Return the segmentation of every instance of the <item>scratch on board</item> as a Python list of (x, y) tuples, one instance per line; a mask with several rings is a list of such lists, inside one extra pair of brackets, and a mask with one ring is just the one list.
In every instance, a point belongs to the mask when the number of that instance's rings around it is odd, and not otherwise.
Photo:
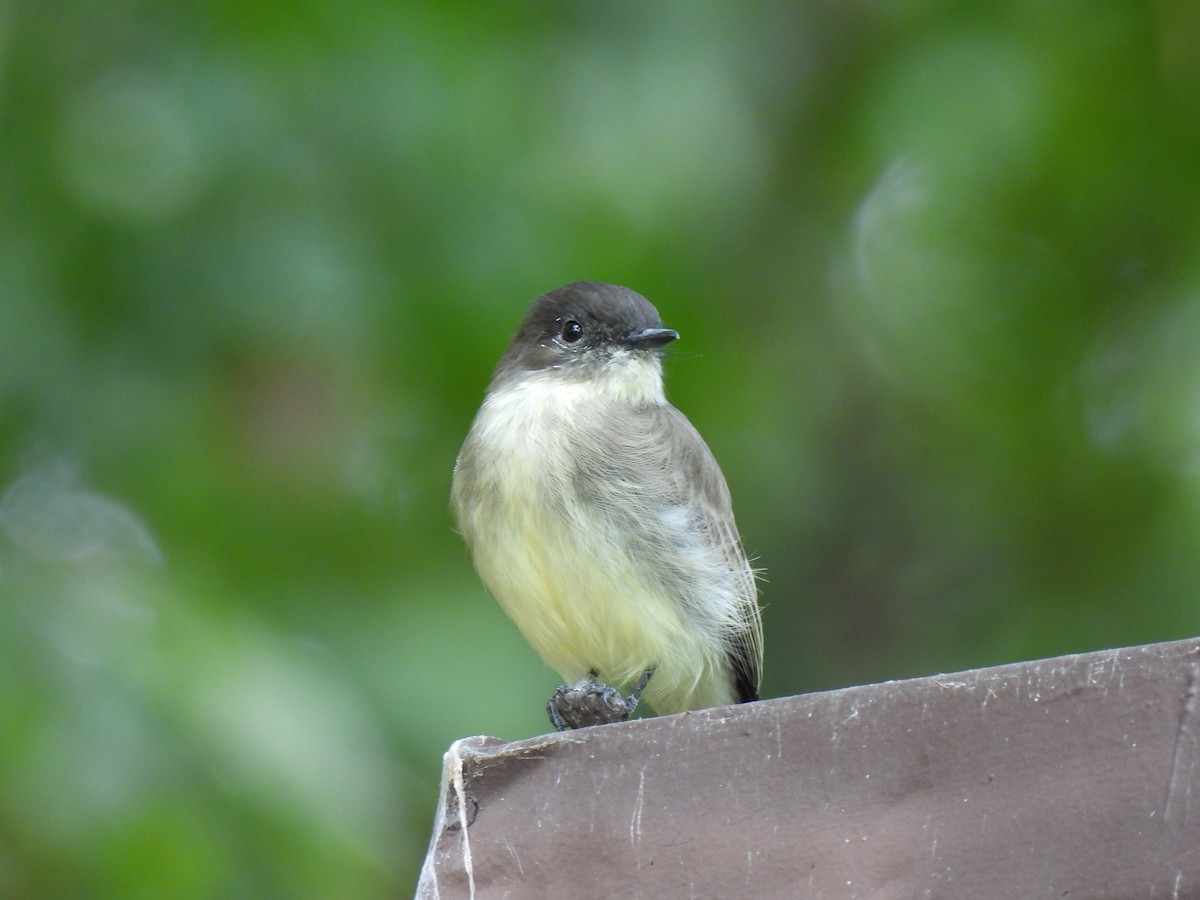
[(938, 848), (940, 833), (940, 823), (934, 823), (932, 814), (927, 816), (924, 828), (925, 832), (929, 832), (932, 825), (932, 839), (930, 842), (930, 870), (932, 874), (936, 869)]
[(1188, 679), (1174, 745), (1171, 768), (1164, 807), (1164, 819), (1170, 822), (1179, 812), (1186, 819), (1189, 814), (1193, 776), (1198, 748), (1196, 738), (1198, 693), (1200, 689), (1200, 663), (1193, 662), (1188, 671)]
[(520, 855), (510, 839), (506, 836), (504, 840), (504, 844), (505, 848), (514, 861), (521, 876), (525, 875)]
[(644, 766), (640, 772), (638, 789), (633, 813), (630, 825), (630, 834), (631, 846), (635, 853), (635, 858), (638, 870), (641, 869), (640, 849), (641, 833), (641, 821), (644, 798), (645, 774), (646, 770)]

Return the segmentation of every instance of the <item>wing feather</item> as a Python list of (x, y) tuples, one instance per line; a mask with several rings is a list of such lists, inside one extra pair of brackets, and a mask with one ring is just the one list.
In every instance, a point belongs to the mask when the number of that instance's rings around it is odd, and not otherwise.
[(681, 608), (693, 626), (724, 650), (738, 701), (757, 700), (762, 660), (762, 629), (755, 577), (736, 528), (728, 486), (709, 448), (685, 416), (668, 403), (634, 407), (603, 404), (583, 412), (588, 421), (577, 423), (593, 432), (576, 462), (573, 487), (589, 503), (603, 507), (605, 521), (612, 522), (620, 531), (612, 536)]

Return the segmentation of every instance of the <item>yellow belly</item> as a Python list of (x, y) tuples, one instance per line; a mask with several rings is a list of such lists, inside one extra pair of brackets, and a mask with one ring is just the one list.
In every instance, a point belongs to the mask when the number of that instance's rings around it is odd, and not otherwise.
[(649, 668), (656, 669), (644, 696), (659, 714), (735, 702), (722, 650), (692, 627), (678, 606), (639, 575), (634, 564), (613, 547), (585, 546), (578, 534), (535, 526), (525, 525), (474, 537), (490, 548), (475, 555), (480, 574), (490, 591), (541, 657), (570, 684), (594, 668), (605, 682), (627, 687)]

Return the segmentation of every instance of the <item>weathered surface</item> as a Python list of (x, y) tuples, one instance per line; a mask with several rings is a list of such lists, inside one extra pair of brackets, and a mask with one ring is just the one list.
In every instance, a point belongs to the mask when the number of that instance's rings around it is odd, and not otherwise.
[(421, 898), (775, 897), (848, 898), (1200, 898), (1200, 640), (1189, 640), (855, 688), (588, 729), (506, 744), (488, 737), (457, 741), (446, 755), (446, 801), (439, 813), (419, 892)]

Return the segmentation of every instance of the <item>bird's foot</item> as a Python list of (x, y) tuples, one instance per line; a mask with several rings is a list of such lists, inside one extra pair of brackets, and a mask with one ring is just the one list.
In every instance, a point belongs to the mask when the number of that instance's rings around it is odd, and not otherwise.
[(649, 668), (641, 677), (628, 698), (624, 697), (618, 689), (597, 681), (598, 673), (592, 670), (573, 686), (559, 685), (547, 705), (548, 715), (556, 730), (560, 731), (626, 721), (636, 708), (643, 692), (654, 670)]

